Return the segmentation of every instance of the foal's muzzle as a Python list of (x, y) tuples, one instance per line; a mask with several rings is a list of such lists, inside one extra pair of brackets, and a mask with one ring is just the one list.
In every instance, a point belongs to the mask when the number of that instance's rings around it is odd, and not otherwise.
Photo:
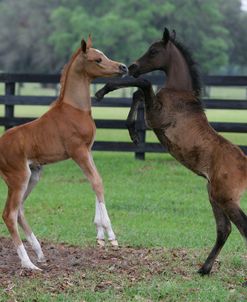
[(119, 70), (120, 70), (122, 74), (126, 75), (128, 73), (128, 69), (126, 65), (122, 64), (119, 65)]
[(138, 70), (139, 66), (135, 63), (132, 64), (128, 67), (129, 71), (129, 75), (136, 77), (140, 76), (139, 75)]

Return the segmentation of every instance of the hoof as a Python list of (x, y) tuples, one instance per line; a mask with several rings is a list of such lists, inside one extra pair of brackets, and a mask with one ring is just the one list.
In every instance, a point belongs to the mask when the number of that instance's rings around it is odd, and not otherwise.
[(29, 263), (22, 263), (22, 268), (30, 270), (42, 271), (43, 270), (33, 264), (32, 262), (27, 262)]
[(140, 141), (140, 139), (138, 133), (134, 132), (135, 133), (130, 133), (130, 137), (132, 141), (135, 145), (138, 145)]
[(196, 272), (202, 276), (209, 275), (210, 271), (211, 270), (202, 267)]
[(247, 282), (246, 280), (243, 284), (242, 282), (242, 287), (247, 287)]
[(105, 243), (104, 239), (97, 239), (97, 245), (100, 247), (104, 247), (105, 245)]
[(39, 256), (37, 262), (40, 263), (45, 263), (46, 262), (46, 258), (44, 256), (44, 255), (40, 257)]
[(117, 248), (118, 248), (118, 241), (114, 239), (115, 240), (109, 240), (110, 243), (112, 247)]
[(140, 142), (139, 136), (137, 136), (132, 139), (132, 140), (135, 145), (138, 145)]

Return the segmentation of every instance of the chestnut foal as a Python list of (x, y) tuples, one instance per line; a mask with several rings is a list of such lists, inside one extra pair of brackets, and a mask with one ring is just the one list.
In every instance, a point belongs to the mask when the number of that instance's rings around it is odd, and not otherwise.
[(98, 244), (104, 245), (104, 232), (106, 231), (109, 239), (114, 246), (118, 245), (105, 205), (102, 181), (93, 161), (91, 151), (96, 129), (91, 113), (90, 84), (92, 80), (98, 77), (104, 77), (121, 76), (127, 73), (128, 69), (125, 65), (109, 59), (99, 50), (92, 48), (92, 43), (90, 35), (87, 42), (82, 40), (80, 49), (78, 49), (64, 69), (61, 78), (61, 91), (59, 97), (47, 113), (33, 122), (10, 129), (0, 139), (0, 173), (8, 187), (8, 196), (3, 214), (3, 218), (12, 238), (23, 267), (30, 269), (39, 269), (31, 261), (20, 238), (17, 223), (22, 227), (28, 241), (37, 255), (38, 261), (44, 261), (44, 256), (39, 243), (25, 219), (23, 207), (24, 202), (40, 178), (41, 166), (47, 164), (71, 158), (76, 162), (83, 171), (91, 184), (96, 196), (96, 209), (94, 223), (96, 223)]
[(129, 73), (135, 77), (154, 70), (162, 70), (167, 74), (166, 85), (155, 94), (149, 81), (142, 79), (127, 79), (106, 84), (101, 90), (96, 93), (96, 97), (100, 99), (109, 92), (119, 88), (128, 87), (136, 87), (140, 88), (133, 96), (133, 101), (127, 123), (132, 140), (139, 141), (134, 126), (137, 106), (139, 102), (145, 101), (146, 122), (152, 128), (159, 140), (177, 160), (192, 171), (206, 179), (209, 198), (216, 221), (217, 235), (215, 244), (208, 257), (198, 272), (203, 275), (209, 274), (216, 258), (226, 241), (231, 231), (231, 221), (235, 224), (243, 237), (247, 240), (247, 217), (240, 207), (240, 199), (247, 187), (247, 158), (239, 148), (218, 134), (209, 124), (200, 101), (200, 82), (195, 63), (187, 49), (175, 39), (175, 32), (170, 36), (169, 30), (165, 29), (162, 40), (152, 44), (144, 55), (129, 67)]

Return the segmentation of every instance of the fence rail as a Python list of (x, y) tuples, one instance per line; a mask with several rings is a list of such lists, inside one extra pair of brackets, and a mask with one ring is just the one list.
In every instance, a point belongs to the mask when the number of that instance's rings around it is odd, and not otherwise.
[[(25, 96), (15, 95), (16, 83), (30, 83), (53, 84), (59, 83), (59, 74), (0, 74), (0, 83), (4, 83), (5, 87), (5, 95), (0, 95), (0, 104), (5, 105), (5, 113), (3, 117), (0, 117), (0, 125), (3, 125), (6, 129), (21, 124), (32, 121), (34, 118), (22, 117), (16, 117), (14, 114), (15, 105), (49, 105), (54, 101), (55, 97), (45, 96)], [(138, 110), (136, 128), (141, 139), (140, 144), (137, 146), (129, 142), (123, 142), (95, 141), (93, 148), (94, 150), (115, 151), (123, 151), (134, 152), (137, 159), (145, 159), (145, 152), (162, 152), (166, 151), (164, 147), (157, 143), (147, 143), (145, 139), (147, 128), (144, 121), (144, 109), (141, 105)], [(204, 86), (247, 87), (247, 76), (204, 76), (203, 80)], [(247, 100), (237, 100), (232, 99), (228, 100), (218, 99), (204, 98), (203, 101), (207, 109), (220, 109), (247, 110)], [(213, 122), (211, 124), (216, 131), (223, 132), (228, 132), (247, 133), (247, 113), (246, 116), (246, 123)], [(112, 98), (107, 97), (101, 102), (96, 102), (93, 98), (92, 105), (99, 107), (129, 107), (131, 103), (131, 99), (126, 97)], [(126, 129), (125, 121), (121, 120), (107, 120), (95, 119), (97, 128), (112, 129)], [(153, 84), (158, 86), (162, 85), (164, 81), (162, 76), (146, 76)], [(105, 84), (110, 79), (99, 79), (94, 81), (95, 84)], [(247, 146), (240, 146), (246, 154), (247, 154)]]

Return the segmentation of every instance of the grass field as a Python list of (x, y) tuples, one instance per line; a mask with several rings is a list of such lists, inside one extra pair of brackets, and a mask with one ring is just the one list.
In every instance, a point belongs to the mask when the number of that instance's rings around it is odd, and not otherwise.
[[(171, 264), (175, 267), (184, 270), (183, 274), (171, 272), (169, 268), (161, 274), (153, 276), (152, 280), (148, 282), (144, 280), (131, 284), (122, 279), (121, 275), (109, 274), (109, 269), (99, 276), (93, 271), (86, 271), (88, 278), (84, 282), (91, 282), (91, 287), (84, 288), (75, 285), (68, 289), (54, 295), (53, 291), (48, 291), (52, 286), (52, 281), (45, 281), (41, 278), (35, 279), (23, 278), (13, 281), (15, 285), (14, 290), (10, 297), (14, 297), (19, 301), (246, 301), (247, 290), (241, 287), (241, 283), (246, 277), (246, 251), (244, 242), (235, 228), (219, 258), (220, 268), (209, 277), (201, 278), (195, 273), (201, 263), (207, 255), (215, 239), (215, 227), (214, 220), (207, 197), (204, 180), (196, 176), (173, 160), (169, 155), (148, 155), (145, 162), (133, 160), (133, 154), (95, 152), (94, 157), (99, 170), (104, 180), (106, 200), (114, 228), (118, 236), (120, 244), (124, 246), (141, 247), (159, 247), (184, 249), (197, 257), (191, 258), (190, 266), (183, 261), (171, 259)], [(85, 247), (95, 245), (95, 229), (92, 223), (94, 212), (94, 195), (80, 170), (70, 161), (67, 161), (46, 167), (42, 179), (26, 204), (26, 214), (30, 223), (38, 237), (55, 242), (65, 242)], [(121, 291), (112, 287), (102, 291), (93, 291), (99, 278), (118, 283), (120, 279), (122, 286)], [(6, 196), (6, 189), (2, 182), (0, 188), (2, 209)], [(6, 229), (1, 220), (0, 227), (1, 235), (8, 236)], [(8, 291), (0, 296), (0, 301), (8, 301)], [(246, 194), (243, 201), (243, 207), (247, 212), (247, 198)], [(74, 280), (80, 280), (79, 276), (74, 276)]]
[[(104, 152), (94, 152), (95, 161), (104, 181), (106, 202), (113, 226), (121, 245), (125, 247), (130, 246), (136, 249), (164, 247), (163, 255), (159, 259), (162, 273), (151, 272), (153, 278), (143, 278), (131, 280), (117, 271), (110, 265), (99, 271), (87, 268), (70, 277), (69, 286), (60, 288), (54, 291), (54, 287), (67, 280), (63, 274), (56, 280), (45, 279), (45, 275), (13, 277), (9, 284), (0, 285), (0, 301), (93, 301), (136, 301), (140, 302), (161, 301), (237, 301), (247, 301), (247, 289), (241, 286), (247, 275), (247, 257), (245, 244), (235, 227), (219, 257), (211, 277), (202, 278), (195, 273), (205, 259), (215, 240), (215, 223), (207, 196), (205, 180), (193, 174), (178, 163), (167, 154), (147, 154), (145, 161), (135, 161), (133, 154)], [(94, 214), (94, 195), (88, 183), (78, 167), (71, 161), (66, 161), (45, 167), (42, 179), (26, 202), (26, 215), (37, 237), (56, 243), (64, 242), (87, 248), (95, 245), (95, 229), (92, 221)], [(246, 121), (246, 112), (224, 111), (208, 111), (209, 120)], [(128, 110), (94, 108), (94, 117), (99, 118), (111, 117), (125, 119)], [(99, 130), (97, 136), (97, 140), (129, 140), (125, 131)], [(23, 108), (16, 109), (16, 114), (36, 116), (42, 113), (45, 108)], [(247, 135), (226, 135), (233, 141), (240, 144), (247, 144)], [(3, 209), (7, 191), (2, 181), (0, 187), (0, 209)], [(9, 236), (5, 226), (0, 219), (0, 236)], [(242, 207), (247, 213), (247, 194), (242, 198)], [(155, 141), (154, 136), (150, 133), (147, 141)], [(176, 256), (183, 252), (187, 257)], [(98, 287), (102, 282), (108, 286)], [(175, 248), (180, 252), (173, 252)]]

